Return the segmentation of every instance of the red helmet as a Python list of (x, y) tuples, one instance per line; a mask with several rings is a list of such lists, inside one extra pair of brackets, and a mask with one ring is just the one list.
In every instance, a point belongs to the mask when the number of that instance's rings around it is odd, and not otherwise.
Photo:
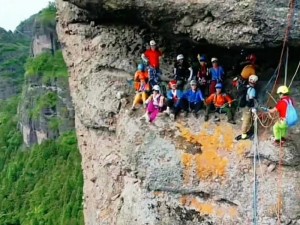
[(177, 85), (177, 81), (175, 80), (171, 80), (169, 83), (169, 87), (172, 88), (172, 86)]
[(255, 54), (251, 54), (248, 56), (248, 60), (252, 63), (250, 64), (255, 64), (257, 59)]

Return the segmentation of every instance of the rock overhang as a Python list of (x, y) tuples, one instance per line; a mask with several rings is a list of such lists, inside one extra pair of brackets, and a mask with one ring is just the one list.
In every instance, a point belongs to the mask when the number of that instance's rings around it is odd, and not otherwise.
[[(208, 43), (226, 47), (237, 47), (241, 46), (251, 48), (276, 47), (282, 44), (286, 30), (288, 26), (289, 4), (285, 1), (278, 0), (270, 2), (266, 0), (260, 1), (254, 1), (247, 0), (239, 1), (235, 0), (227, 1), (207, 1), (191, 0), (187, 1), (175, 0), (167, 0), (163, 1), (153, 0), (150, 1), (146, 0), (137, 1), (125, 0), (126, 1), (116, 0), (103, 1), (97, 0), (69, 0), (69, 2), (77, 6), (86, 12), (86, 18), (87, 22), (93, 22), (97, 24), (120, 24), (137, 25), (147, 29), (152, 33), (157, 33), (168, 38), (176, 38), (178, 36), (185, 35), (193, 41), (198, 42), (207, 41)], [(289, 37), (289, 44), (299, 46), (300, 42), (299, 16), (295, 7), (295, 12), (292, 22), (291, 31)]]

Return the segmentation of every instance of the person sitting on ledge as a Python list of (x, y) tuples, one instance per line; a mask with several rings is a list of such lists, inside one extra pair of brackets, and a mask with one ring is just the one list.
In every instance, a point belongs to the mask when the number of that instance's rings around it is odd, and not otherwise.
[(152, 89), (153, 90), (153, 94), (146, 100), (147, 107), (145, 115), (141, 118), (145, 118), (147, 121), (148, 122), (154, 122), (160, 113), (164, 111), (166, 108), (165, 103), (164, 105), (165, 100), (164, 96), (160, 93), (160, 88), (158, 85), (154, 85)]
[[(223, 85), (221, 83), (217, 83), (215, 86), (216, 90), (216, 93), (211, 94), (206, 100), (206, 106), (205, 121), (208, 121), (210, 112), (225, 113), (227, 114), (229, 124), (230, 123), (235, 124), (234, 117), (234, 111), (232, 106), (233, 102), (232, 98), (228, 95), (226, 93), (222, 93), (222, 89)], [(220, 121), (219, 117), (215, 116), (214, 120), (216, 121)]]
[(200, 109), (202, 108), (204, 101), (205, 101), (202, 93), (201, 90), (198, 90), (197, 85), (197, 81), (193, 80), (190, 83), (191, 89), (185, 92), (179, 102), (178, 107), (175, 108), (175, 117), (177, 116), (181, 109), (183, 109), (185, 112), (185, 116), (189, 115), (188, 114), (188, 112), (193, 112), (194, 116), (197, 118), (198, 118)]

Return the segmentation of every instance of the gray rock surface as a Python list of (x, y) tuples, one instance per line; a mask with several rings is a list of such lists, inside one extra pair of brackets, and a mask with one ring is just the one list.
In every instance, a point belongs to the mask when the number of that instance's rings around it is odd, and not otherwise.
[[(252, 13), (254, 3), (269, 5), (265, 1), (258, 3), (251, 1), (215, 1), (214, 6), (205, 1), (151, 1), (58, 1), (58, 24), (57, 29), (66, 62), (70, 72), (70, 86), (72, 98), (74, 102), (76, 129), (81, 153), (84, 178), (84, 208), (85, 224), (90, 225), (104, 224), (129, 225), (173, 225), (234, 224), (243, 225), (252, 223), (253, 183), (253, 160), (247, 157), (251, 149), (251, 141), (234, 143), (234, 138), (239, 132), (240, 124), (233, 126), (223, 122), (218, 125), (209, 122), (205, 123), (202, 117), (197, 120), (193, 118), (179, 119), (178, 124), (172, 122), (167, 118), (161, 117), (153, 124), (145, 124), (138, 119), (143, 114), (142, 110), (129, 114), (127, 102), (132, 100), (133, 92), (127, 81), (132, 76), (141, 51), (149, 36), (129, 16), (126, 21), (123, 16), (131, 9), (135, 19), (136, 8), (140, 8), (145, 17), (139, 18), (141, 25), (147, 17), (151, 31), (159, 32), (155, 27), (155, 21), (169, 32), (174, 22), (182, 22), (182, 27), (176, 25), (174, 29), (179, 29), (181, 33), (196, 32), (196, 27), (202, 30), (201, 35), (220, 45), (248, 45), (256, 46), (267, 42), (272, 45), (279, 44), (278, 40), (267, 36), (259, 30), (259, 35), (253, 34), (251, 29), (260, 29), (256, 23), (249, 22), (250, 31), (237, 38), (234, 29), (247, 28), (250, 15), (246, 14), (247, 10)], [(300, 214), (299, 187), (299, 168), (294, 166), (282, 167), (282, 178), (277, 168), (267, 170), (276, 160), (262, 159), (258, 167), (258, 204), (259, 224), (277, 224), (277, 211), (281, 216), (282, 224), (296, 224)], [(267, 12), (260, 18), (271, 26), (275, 20), (277, 32), (283, 29), (278, 21), (285, 18), (279, 9), (277, 17), (267, 18)], [(226, 20), (222, 34), (213, 29), (215, 25)], [(285, 4), (275, 1), (272, 6), (282, 7), (282, 13), (286, 12)], [(162, 65), (163, 69), (170, 67), (166, 59)], [(196, 15), (204, 17), (197, 22)], [(199, 24), (207, 23), (207, 28)], [(157, 36), (159, 41), (165, 38)], [(238, 9), (245, 9), (242, 14)], [(168, 27), (163, 26), (169, 21)], [(113, 12), (118, 13), (115, 18)], [(258, 7), (257, 12), (263, 8)]]
[[(169, 36), (169, 39), (176, 38), (176, 35), (188, 37), (195, 41), (202, 41), (223, 46), (247, 46), (251, 47), (274, 46), (281, 45), (287, 25), (289, 1), (279, 0), (272, 1), (264, 0), (260, 1), (250, 0), (211, 1), (207, 0), (202, 1), (166, 0), (162, 1), (158, 0), (142, 0), (138, 1), (124, 0), (69, 0), (67, 1), (80, 7), (83, 16), (73, 16), (71, 20), (67, 21), (71, 23), (95, 21), (100, 24), (113, 22), (114, 23), (141, 25), (150, 29), (154, 32), (163, 32), (165, 36)], [(291, 40), (295, 45), (299, 45), (299, 7), (296, 3), (295, 15), (293, 21), (293, 27), (291, 33)]]

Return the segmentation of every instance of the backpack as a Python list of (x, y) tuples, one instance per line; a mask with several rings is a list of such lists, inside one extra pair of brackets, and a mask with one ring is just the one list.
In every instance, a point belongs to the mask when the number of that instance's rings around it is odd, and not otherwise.
[(292, 127), (296, 125), (298, 122), (298, 117), (297, 112), (292, 103), (290, 99), (289, 101), (285, 99), (284, 100), (287, 104), (286, 121), (287, 125), (289, 126), (287, 127)]

